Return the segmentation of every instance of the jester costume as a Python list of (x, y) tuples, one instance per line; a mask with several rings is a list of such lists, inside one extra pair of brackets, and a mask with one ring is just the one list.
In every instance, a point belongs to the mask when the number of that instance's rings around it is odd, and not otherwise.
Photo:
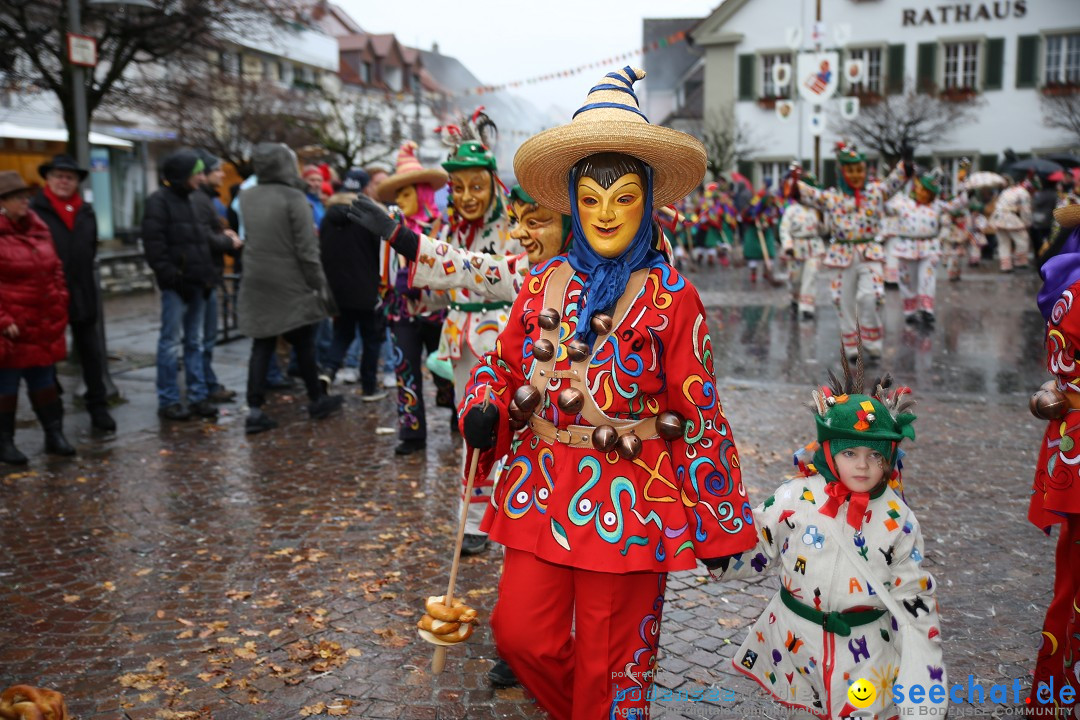
[[(879, 384), (873, 395), (864, 394), (848, 375), (813, 393), (818, 440), (795, 455), (800, 474), (784, 483), (753, 512), (759, 535), (757, 547), (732, 558), (723, 571), (714, 574), (723, 580), (752, 577), (779, 569), (782, 586), (753, 625), (732, 661), (736, 670), (755, 680), (780, 704), (803, 709), (824, 720), (855, 716), (885, 720), (899, 717), (891, 692), (900, 665), (899, 628), (878, 595), (886, 591), (906, 609), (919, 637), (920, 685), (947, 684), (940, 643), (940, 624), (933, 577), (921, 566), (924, 544), (917, 519), (901, 495), (897, 465), (900, 441), (914, 436), (904, 387), (890, 392)], [(853, 492), (839, 480), (834, 455), (856, 446), (870, 447), (885, 457), (885, 481), (869, 492)], [(876, 698), (868, 707), (857, 709), (849, 702), (848, 688), (860, 677), (875, 686)], [(839, 544), (847, 543), (855, 551), (849, 555)]]
[(947, 224), (942, 219), (954, 210), (960, 210), (968, 204), (965, 192), (947, 202), (940, 199), (940, 170), (920, 176), (916, 181), (931, 197), (930, 202), (919, 202), (914, 197), (898, 195), (886, 204), (886, 213), (896, 217), (895, 236), (892, 241), (892, 252), (899, 262), (899, 283), (905, 320), (911, 322), (921, 314), (924, 320), (932, 321), (934, 316), (936, 291), (936, 270), (942, 251), (942, 237), (947, 231)]
[[(581, 720), (602, 717), (648, 717), (648, 691), (654, 679), (667, 573), (694, 567), (697, 559), (729, 555), (752, 546), (754, 535), (732, 435), (717, 397), (705, 313), (696, 290), (658, 253), (651, 208), (683, 197), (704, 174), (705, 150), (690, 136), (648, 124), (637, 109), (632, 86), (645, 72), (628, 66), (601, 79), (571, 123), (526, 140), (515, 158), (516, 177), (540, 204), (574, 216), (571, 250), (533, 269), (494, 348), (473, 371), (461, 411), (467, 437), (471, 420), (497, 408), (495, 445), (480, 456), (485, 465), (506, 454), (507, 474), (500, 480), (484, 523), (492, 539), (507, 547), (498, 600), (491, 622), (498, 651), (537, 700), (556, 720)], [(643, 168), (644, 213), (631, 243), (617, 256), (600, 255), (592, 246), (594, 234), (582, 225), (576, 198), (581, 162), (606, 152), (633, 156)], [(516, 436), (506, 418), (521, 429)]]
[(743, 236), (743, 253), (751, 272), (751, 283), (757, 280), (757, 269), (759, 262), (767, 258), (774, 263), (777, 256), (777, 231), (781, 215), (775, 196), (769, 192), (768, 188), (762, 188), (752, 198), (744, 214)]
[[(867, 183), (862, 189), (849, 187), (842, 176), (838, 177), (839, 190), (815, 188), (804, 182), (798, 182), (798, 201), (820, 210), (826, 215), (833, 239), (827, 250), (823, 264), (838, 271), (832, 283), (833, 296), (840, 315), (843, 345), (852, 356), (860, 341), (873, 358), (882, 355), (883, 330), (879, 307), (884, 297), (882, 270), (885, 252), (878, 236), (885, 202), (898, 192), (907, 179), (900, 163), (885, 179)], [(837, 151), (837, 160), (841, 165), (865, 163), (865, 156), (850, 145), (841, 145)]]
[[(818, 264), (825, 251), (824, 238), (828, 233), (821, 215), (818, 210), (796, 203), (791, 203), (783, 212), (779, 227), (780, 249), (793, 260), (788, 280), (793, 306), (802, 317), (809, 319), (815, 315)], [(811, 177), (804, 177), (802, 181), (817, 187), (816, 181)]]
[(1026, 268), (1028, 264), (1030, 240), (1028, 230), (1032, 222), (1032, 210), (1031, 195), (1022, 182), (1010, 186), (1002, 191), (997, 197), (989, 223), (997, 237), (1000, 268), (1001, 272), (1012, 272), (1014, 268)]
[[(1047, 712), (1060, 709), (1058, 690), (1067, 684), (1080, 689), (1080, 527), (1080, 403), (1080, 301), (1080, 212), (1068, 212), (1074, 208), (1062, 208), (1055, 211), (1055, 217), (1069, 235), (1060, 253), (1046, 262), (1040, 270), (1044, 283), (1038, 297), (1039, 308), (1047, 322), (1046, 331), (1047, 367), (1053, 378), (1054, 387), (1065, 399), (1063, 413), (1052, 415), (1040, 446), (1028, 515), (1030, 521), (1049, 535), (1054, 524), (1059, 526), (1053, 595), (1045, 617), (1033, 680), (1031, 703)], [(1047, 708), (1038, 697), (1038, 685), (1052, 683), (1054, 702)]]

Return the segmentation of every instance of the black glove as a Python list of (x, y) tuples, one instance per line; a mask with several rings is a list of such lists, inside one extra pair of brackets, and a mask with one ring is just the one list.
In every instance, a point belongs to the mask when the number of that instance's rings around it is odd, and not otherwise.
[(914, 163), (914, 148), (905, 143), (901, 148), (901, 160), (906, 177), (910, 179), (913, 175), (915, 170)]
[(386, 211), (366, 195), (360, 194), (352, 203), (347, 212), (349, 220), (363, 227), (372, 233), (383, 238), (390, 238), (399, 227), (399, 223), (387, 215)]
[(463, 435), (468, 445), (476, 450), (485, 450), (494, 446), (496, 426), (499, 420), (499, 411), (494, 405), (489, 405), (486, 409), (479, 407), (473, 407), (466, 414), (463, 421)]
[(714, 571), (718, 569), (722, 572), (727, 571), (732, 556), (723, 556), (725, 557), (713, 558), (701, 558), (702, 563), (711, 571)]

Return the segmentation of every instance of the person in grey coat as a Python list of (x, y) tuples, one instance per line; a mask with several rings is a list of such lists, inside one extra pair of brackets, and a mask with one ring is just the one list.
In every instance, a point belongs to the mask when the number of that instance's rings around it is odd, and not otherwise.
[(244, 191), (239, 197), (246, 233), (243, 273), (239, 291), (238, 308), (239, 330), (253, 339), (247, 386), (247, 401), (250, 409), (245, 428), (248, 435), (275, 428), (277, 423), (261, 410), (265, 400), (267, 369), (275, 348), (277, 337), (282, 336), (295, 348), (302, 377), (310, 400), (308, 413), (314, 420), (326, 417), (342, 406), (343, 397), (326, 395), (319, 381), (314, 349), (316, 326), (318, 322), (336, 313), (321, 263), (311, 208), (303, 192), (304, 184), (299, 174), (296, 155), (284, 144), (260, 143), (255, 149), (253, 161), (259, 184)]

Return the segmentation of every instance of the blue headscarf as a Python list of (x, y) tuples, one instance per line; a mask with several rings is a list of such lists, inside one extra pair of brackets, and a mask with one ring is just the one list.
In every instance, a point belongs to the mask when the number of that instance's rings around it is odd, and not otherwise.
[(575, 271), (586, 276), (580, 302), (576, 335), (591, 346), (597, 337), (591, 326), (591, 318), (597, 313), (611, 310), (626, 289), (632, 272), (663, 263), (663, 256), (652, 247), (653, 231), (653, 170), (645, 163), (645, 206), (640, 226), (631, 242), (621, 255), (614, 258), (605, 258), (595, 251), (586, 238), (580, 219), (577, 203), (577, 184), (580, 172), (576, 168), (570, 174), (569, 192), (571, 209), (573, 239), (568, 255), (569, 262)]

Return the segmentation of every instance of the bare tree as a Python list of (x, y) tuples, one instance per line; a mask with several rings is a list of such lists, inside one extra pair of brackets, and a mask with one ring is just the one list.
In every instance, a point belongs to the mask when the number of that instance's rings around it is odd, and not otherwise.
[(714, 180), (735, 167), (739, 161), (756, 153), (761, 149), (750, 128), (746, 123), (738, 121), (732, 105), (720, 110), (711, 112), (702, 132), (702, 139), (707, 151), (707, 167)]
[[(203, 52), (226, 33), (239, 34), (241, 28), (250, 28), (254, 19), (278, 18), (292, 12), (287, 0), (154, 0), (154, 7), (129, 12), (117, 11), (115, 7), (79, 0), (84, 33), (97, 38), (99, 63), (94, 70), (85, 74), (88, 116), (105, 104), (135, 105), (142, 89), (132, 79), (129, 70), (134, 67), (180, 61)], [(5, 0), (0, 5), (0, 69), (16, 87), (36, 87), (56, 93), (69, 134), (69, 147), (74, 154), (75, 110), (72, 89), (74, 76), (67, 55), (66, 35), (69, 23), (66, 0)]]
[(1072, 143), (1080, 145), (1080, 94), (1069, 93), (1057, 95), (1041, 95), (1040, 102), (1044, 125), (1048, 127), (1066, 131)]
[(861, 107), (857, 117), (842, 122), (837, 131), (839, 135), (869, 149), (876, 150), (891, 164), (901, 157), (904, 146), (913, 148), (938, 142), (940, 137), (973, 120), (982, 101), (977, 99), (946, 99), (931, 93), (916, 92), (910, 82), (904, 95), (889, 95), (876, 104)]
[(164, 84), (154, 95), (154, 99), (144, 103), (143, 109), (175, 128), (181, 144), (205, 149), (233, 165), (241, 176), (246, 177), (253, 172), (252, 152), (257, 142), (281, 142), (295, 148), (318, 141), (306, 126), (310, 121), (313, 92), (283, 87), (271, 81), (240, 75), (230, 75), (209, 67), (204, 74), (186, 77), (181, 81)]
[(322, 147), (337, 170), (342, 174), (350, 168), (390, 159), (400, 144), (408, 121), (401, 106), (389, 94), (360, 92), (347, 90), (340, 93), (322, 92), (319, 103), (301, 120), (302, 127), (313, 137), (312, 142)]

